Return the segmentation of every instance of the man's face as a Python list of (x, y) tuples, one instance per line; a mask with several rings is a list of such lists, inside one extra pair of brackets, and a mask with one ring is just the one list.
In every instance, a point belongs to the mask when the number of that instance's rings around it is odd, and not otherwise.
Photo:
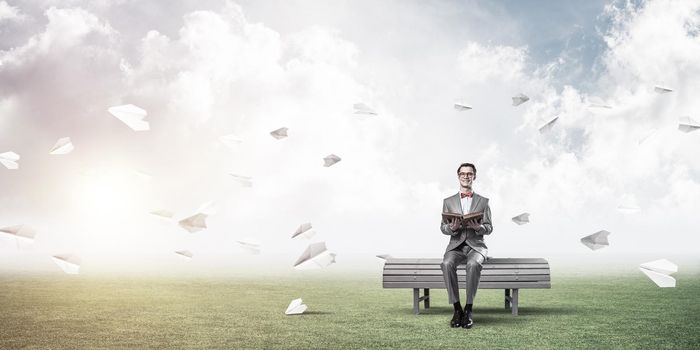
[(465, 167), (461, 167), (458, 174), (458, 178), (461, 187), (471, 187), (475, 177), (474, 169), (471, 167), (467, 166)]

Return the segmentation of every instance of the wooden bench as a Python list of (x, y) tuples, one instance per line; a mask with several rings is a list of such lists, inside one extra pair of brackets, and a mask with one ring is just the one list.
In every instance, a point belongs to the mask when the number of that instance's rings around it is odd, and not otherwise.
[[(480, 289), (505, 289), (505, 309), (510, 307), (514, 316), (518, 315), (519, 288), (551, 288), (550, 279), (550, 270), (547, 260), (540, 258), (489, 258), (483, 265), (479, 286)], [(389, 258), (385, 263), (383, 273), (383, 288), (413, 288), (413, 312), (418, 315), (420, 302), (423, 301), (425, 309), (430, 308), (430, 298), (429, 289), (434, 288), (446, 288), (440, 266), (442, 259)], [(465, 265), (459, 265), (458, 274), (460, 292), (465, 291), (466, 277)], [(420, 296), (420, 289), (424, 289), (424, 295)]]

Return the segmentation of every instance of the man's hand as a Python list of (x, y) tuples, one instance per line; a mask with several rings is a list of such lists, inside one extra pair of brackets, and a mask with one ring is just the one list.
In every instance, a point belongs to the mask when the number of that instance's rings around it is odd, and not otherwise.
[(476, 231), (477, 231), (481, 228), (481, 224), (475, 219), (471, 220), (469, 220), (466, 224), (467, 227)]
[(460, 228), (461, 224), (461, 219), (453, 218), (450, 221), (449, 226), (450, 230), (454, 232), (458, 230)]

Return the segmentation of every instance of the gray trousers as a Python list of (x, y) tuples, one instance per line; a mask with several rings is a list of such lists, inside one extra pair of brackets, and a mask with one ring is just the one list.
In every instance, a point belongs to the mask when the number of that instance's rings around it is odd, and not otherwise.
[(473, 304), (474, 299), (476, 294), (481, 275), (482, 265), (485, 260), (484, 256), (470, 247), (465, 242), (458, 247), (445, 253), (441, 266), (450, 304), (453, 304), (460, 301), (457, 268), (460, 264), (466, 264), (466, 278), (467, 304)]

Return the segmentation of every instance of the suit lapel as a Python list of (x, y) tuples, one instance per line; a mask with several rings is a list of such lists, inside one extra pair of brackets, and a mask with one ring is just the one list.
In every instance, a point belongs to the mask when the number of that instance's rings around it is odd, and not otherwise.
[(457, 194), (451, 197), (452, 207), (453, 208), (457, 210), (453, 212), (461, 214), (463, 213), (461, 205), (461, 202), (460, 197), (458, 192)]
[(474, 193), (472, 197), (472, 200), (469, 212), (470, 213), (474, 212), (478, 205), (481, 200), (481, 196), (477, 195), (479, 194)]

